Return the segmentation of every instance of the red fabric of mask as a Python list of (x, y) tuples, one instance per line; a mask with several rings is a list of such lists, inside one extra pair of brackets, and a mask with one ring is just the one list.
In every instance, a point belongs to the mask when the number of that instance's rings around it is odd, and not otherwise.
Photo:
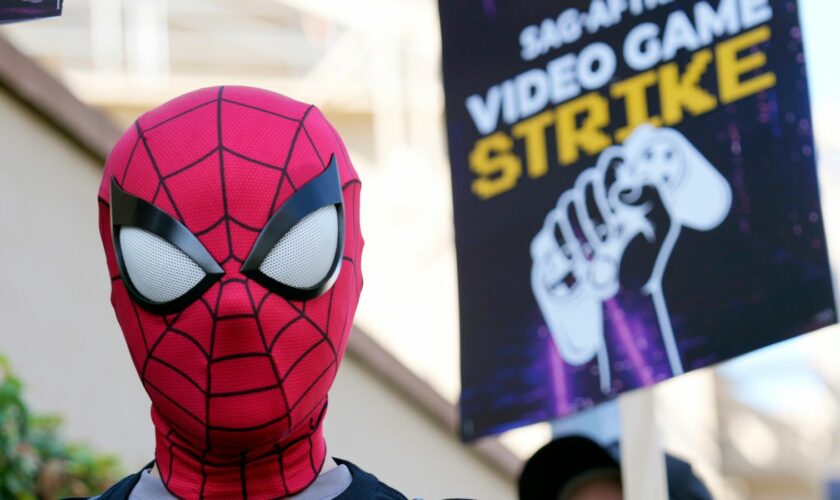
[[(341, 139), (317, 108), (265, 90), (243, 87), (218, 87), (199, 90), (177, 98), (141, 116), (117, 143), (108, 158), (99, 192), (99, 224), (112, 284), (111, 300), (137, 372), (152, 402), (152, 417), (156, 430), (156, 462), (167, 489), (182, 498), (274, 498), (299, 493), (315, 480), (327, 456), (321, 426), (327, 406), (327, 395), (343, 355), (362, 285), (360, 261), (363, 244), (358, 218), (360, 183)], [(327, 170), (334, 158), (340, 179), (343, 248), (336, 251), (337, 277), (319, 296), (297, 301), (276, 293), (243, 274), (242, 267), (267, 223), (294, 195)], [(202, 272), (164, 238), (142, 230), (121, 229), (122, 258), (115, 245), (111, 208), (112, 182), (128, 195), (156, 207), (191, 233), (220, 268), (219, 278), (198, 296), (164, 313), (137, 301), (125, 282), (162, 296), (177, 294)], [(179, 272), (178, 265), (189, 272), (180, 282), (165, 272)], [(294, 244), (309, 244), (304, 230)], [(304, 256), (317, 248), (291, 249)], [(299, 261), (281, 262), (277, 266), (299, 266)], [(124, 257), (130, 278), (121, 266)]]

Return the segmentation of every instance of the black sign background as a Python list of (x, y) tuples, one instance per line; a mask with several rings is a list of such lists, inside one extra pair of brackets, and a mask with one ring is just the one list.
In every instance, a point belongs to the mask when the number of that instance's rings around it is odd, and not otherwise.
[(62, 11), (62, 0), (0, 0), (0, 23), (20, 21), (31, 19), (60, 16)]

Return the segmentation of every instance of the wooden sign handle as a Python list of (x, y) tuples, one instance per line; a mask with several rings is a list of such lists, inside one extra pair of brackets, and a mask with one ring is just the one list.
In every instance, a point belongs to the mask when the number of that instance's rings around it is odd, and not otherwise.
[(621, 417), (621, 463), (623, 490), (624, 500), (668, 500), (667, 481), (665, 467), (664, 451), (656, 418), (654, 395), (653, 388), (645, 388), (623, 394), (618, 398)]

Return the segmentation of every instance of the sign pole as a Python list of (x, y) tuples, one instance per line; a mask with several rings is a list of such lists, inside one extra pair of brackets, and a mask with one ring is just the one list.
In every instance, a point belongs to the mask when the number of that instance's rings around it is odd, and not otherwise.
[(623, 490), (623, 497), (627, 500), (668, 500), (668, 495), (665, 468), (664, 451), (656, 418), (653, 387), (649, 387), (621, 395), (618, 399), (621, 417), (621, 463)]

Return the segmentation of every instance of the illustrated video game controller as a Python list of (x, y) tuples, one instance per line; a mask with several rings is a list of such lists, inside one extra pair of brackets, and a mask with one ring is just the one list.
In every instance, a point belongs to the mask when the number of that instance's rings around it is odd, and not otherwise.
[(674, 375), (683, 371), (661, 288), (662, 277), (682, 226), (701, 231), (712, 230), (724, 220), (731, 206), (731, 190), (726, 180), (690, 142), (676, 130), (643, 125), (637, 128), (622, 146), (613, 146), (602, 152), (594, 166), (581, 172), (572, 188), (564, 192), (546, 217), (542, 227), (532, 240), (530, 249), (532, 258), (531, 287), (539, 307), (563, 360), (572, 365), (582, 365), (598, 355), (602, 382), (610, 377), (603, 328), (603, 302), (615, 296), (621, 288), (638, 290), (652, 297)]

